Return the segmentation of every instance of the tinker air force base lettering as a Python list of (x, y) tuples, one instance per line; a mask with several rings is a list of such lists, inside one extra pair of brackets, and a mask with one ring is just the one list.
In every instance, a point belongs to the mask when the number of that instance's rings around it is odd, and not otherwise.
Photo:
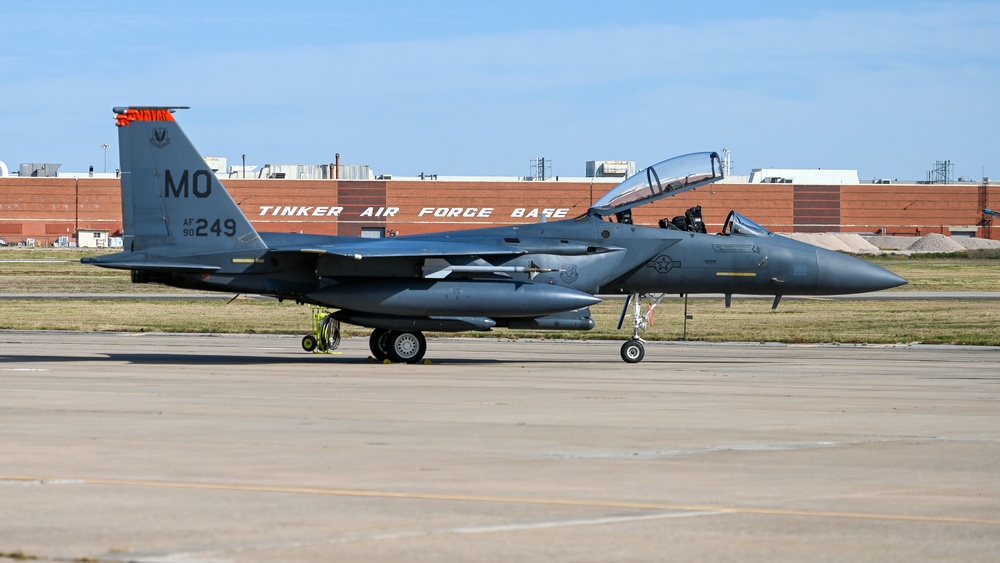
[[(274, 206), (264, 205), (259, 207), (260, 211), (259, 216), (282, 217), (340, 217), (344, 210), (344, 206)], [(440, 207), (436, 208), (424, 207), (416, 214), (419, 217), (480, 219), (491, 218), (495, 212), (495, 208)], [(566, 218), (571, 208), (515, 208), (509, 214), (509, 218), (538, 218), (553, 219)], [(358, 217), (396, 217), (402, 208), (396, 207), (369, 207), (360, 213)]]

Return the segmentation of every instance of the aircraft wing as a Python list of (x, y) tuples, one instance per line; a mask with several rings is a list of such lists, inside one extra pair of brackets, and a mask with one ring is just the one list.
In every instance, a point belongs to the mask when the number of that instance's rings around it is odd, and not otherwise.
[(462, 241), (419, 239), (406, 239), (391, 237), (325, 245), (284, 246), (271, 249), (276, 252), (294, 252), (341, 256), (359, 260), (367, 258), (422, 257), (428, 258), (454, 256), (514, 256), (526, 254), (528, 250), (511, 246), (495, 245)]

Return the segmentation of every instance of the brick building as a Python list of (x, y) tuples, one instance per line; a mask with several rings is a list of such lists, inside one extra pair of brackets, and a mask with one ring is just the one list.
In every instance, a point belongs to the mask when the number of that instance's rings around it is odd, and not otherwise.
[[(367, 180), (225, 179), (223, 183), (257, 230), (362, 236), (391, 236), (568, 218), (580, 215), (617, 182), (604, 179), (565, 178), (542, 181), (496, 181), (488, 179), (436, 180), (405, 179)], [(982, 183), (925, 184), (873, 183), (822, 185), (787, 183), (754, 183), (738, 178), (684, 193), (635, 210), (635, 223), (655, 226), (660, 218), (681, 215), (689, 207), (701, 204), (708, 231), (718, 231), (732, 208), (776, 232), (846, 232), (921, 235), (931, 233), (971, 235), (984, 238), (1000, 238), (981, 208), (1000, 205), (1000, 184)], [(111, 237), (121, 236), (122, 223), (119, 180), (112, 178), (85, 178), (0, 177), (0, 237), (13, 245), (32, 239), (40, 246), (50, 246), (64, 236), (76, 243), (79, 230), (107, 230)]]

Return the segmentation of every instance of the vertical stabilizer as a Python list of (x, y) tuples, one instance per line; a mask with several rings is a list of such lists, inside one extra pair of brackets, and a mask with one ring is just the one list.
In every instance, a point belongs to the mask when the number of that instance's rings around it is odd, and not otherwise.
[(124, 239), (125, 251), (145, 251), (150, 255), (171, 256), (223, 252), (264, 251), (266, 247), (254, 229), (173, 118), (173, 110), (187, 108), (155, 107), (116, 107), (115, 111), (119, 133)]

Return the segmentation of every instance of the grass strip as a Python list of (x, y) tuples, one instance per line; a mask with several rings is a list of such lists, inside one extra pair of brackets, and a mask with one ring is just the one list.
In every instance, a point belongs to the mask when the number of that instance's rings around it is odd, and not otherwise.
[[(926, 343), (1000, 346), (1000, 301), (846, 301), (785, 299), (777, 311), (771, 311), (769, 300), (735, 300), (731, 309), (725, 309), (721, 301), (697, 300), (690, 301), (687, 340), (760, 342), (893, 344), (919, 342)], [(0, 303), (0, 329), (147, 332), (274, 334), (305, 334), (311, 329), (311, 309), (286, 302), (240, 299), (233, 301), (89, 301), (5, 300)], [(461, 333), (465, 336), (486, 336), (515, 338), (626, 339), (630, 331), (616, 329), (622, 302), (609, 300), (591, 309), (599, 327), (592, 331), (517, 331), (500, 329), (489, 332)], [(680, 340), (684, 337), (683, 303), (676, 299), (664, 302), (654, 311), (653, 325), (641, 335), (648, 340)], [(370, 330), (346, 325), (342, 331), (346, 337), (367, 335)]]

